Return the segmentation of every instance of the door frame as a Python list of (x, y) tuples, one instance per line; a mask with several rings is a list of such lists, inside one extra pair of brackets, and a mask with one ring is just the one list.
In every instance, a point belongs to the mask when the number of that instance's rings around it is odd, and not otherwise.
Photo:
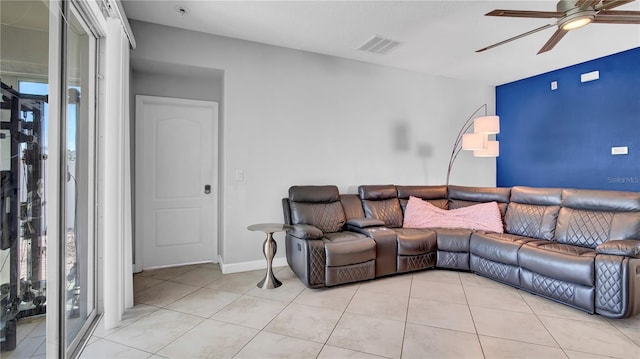
[(134, 152), (135, 164), (133, 180), (135, 214), (133, 219), (134, 231), (133, 245), (134, 249), (134, 262), (133, 269), (135, 273), (143, 271), (144, 238), (143, 227), (141, 223), (143, 210), (143, 191), (138, 188), (139, 184), (145, 182), (142, 164), (145, 160), (143, 152), (143, 140), (142, 135), (145, 131), (144, 120), (144, 108), (146, 104), (206, 106), (214, 107), (217, 112), (212, 128), (212, 168), (215, 172), (211, 179), (212, 195), (210, 200), (214, 201), (212, 208), (212, 219), (215, 229), (211, 235), (213, 251), (211, 260), (214, 264), (218, 262), (219, 233), (219, 214), (221, 210), (221, 196), (219, 189), (220, 168), (218, 155), (220, 150), (219, 131), (220, 116), (219, 103), (215, 101), (208, 101), (144, 95), (135, 95), (135, 115)]

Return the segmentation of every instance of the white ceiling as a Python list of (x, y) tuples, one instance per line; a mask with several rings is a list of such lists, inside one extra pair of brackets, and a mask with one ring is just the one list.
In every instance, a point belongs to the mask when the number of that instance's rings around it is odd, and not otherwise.
[[(498, 85), (611, 54), (640, 46), (640, 25), (591, 24), (567, 34), (552, 51), (539, 55), (535, 55), (555, 30), (551, 28), (479, 54), (475, 50), (550, 23), (550, 19), (505, 18), (482, 16), (493, 9), (540, 10), (555, 11), (556, 1), (287, 1), (182, 1), (122, 0), (127, 16), (133, 19), (241, 39), (395, 67), (425, 73)], [(380, 35), (404, 43), (386, 55), (369, 54), (354, 49), (374, 35)], [(639, 1), (616, 8), (620, 10), (640, 10)], [(186, 7), (190, 12), (181, 17), (177, 10), (178, 6)]]

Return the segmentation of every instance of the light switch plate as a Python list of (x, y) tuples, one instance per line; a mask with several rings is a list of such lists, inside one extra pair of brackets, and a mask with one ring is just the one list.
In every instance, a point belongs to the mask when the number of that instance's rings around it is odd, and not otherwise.
[(551, 90), (556, 90), (558, 87), (558, 82), (556, 81), (552, 81), (551, 84)]

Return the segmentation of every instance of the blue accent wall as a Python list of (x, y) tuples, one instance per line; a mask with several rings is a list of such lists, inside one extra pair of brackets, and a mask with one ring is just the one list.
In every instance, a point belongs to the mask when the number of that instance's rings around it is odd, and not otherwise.
[[(525, 79), (498, 86), (496, 90), (496, 111), (501, 119), (501, 133), (496, 137), (500, 142), (500, 155), (497, 160), (497, 186), (522, 185), (540, 187), (562, 187), (635, 191), (640, 191), (640, 47), (630, 50)], [(581, 74), (599, 70), (599, 80), (581, 83)], [(628, 146), (628, 155), (611, 155), (612, 146)], [(558, 81), (558, 90), (551, 90), (551, 81)]]

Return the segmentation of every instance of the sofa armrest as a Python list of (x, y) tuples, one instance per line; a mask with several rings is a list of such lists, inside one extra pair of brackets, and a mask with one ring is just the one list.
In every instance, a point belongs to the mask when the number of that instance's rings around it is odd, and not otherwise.
[(384, 226), (385, 225), (384, 221), (378, 219), (370, 218), (359, 218), (355, 219), (351, 219), (347, 221), (347, 226), (351, 228), (363, 229), (364, 228)]
[(291, 229), (288, 229), (287, 232), (288, 234), (297, 238), (304, 239), (319, 239), (323, 237), (323, 232), (318, 228), (312, 225), (306, 224), (297, 224), (291, 226)]
[(636, 258), (640, 258), (640, 240), (629, 239), (625, 240), (612, 240), (605, 242), (601, 244), (596, 247), (596, 252), (599, 254), (604, 254), (633, 257)]

